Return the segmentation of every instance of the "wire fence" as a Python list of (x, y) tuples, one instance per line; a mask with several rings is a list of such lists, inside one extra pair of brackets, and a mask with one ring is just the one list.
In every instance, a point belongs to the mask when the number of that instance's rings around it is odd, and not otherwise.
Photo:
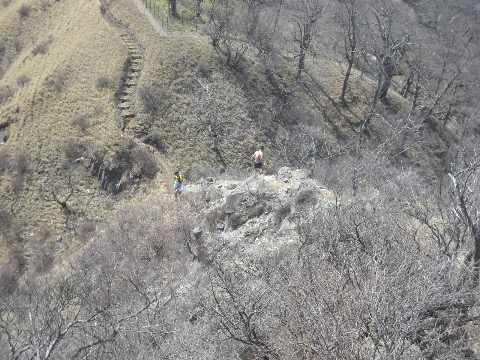
[(156, 1), (152, 0), (143, 0), (146, 7), (154, 17), (158, 19), (161, 23), (162, 27), (168, 30), (185, 30), (185, 29), (198, 31), (201, 24), (202, 24), (196, 16), (192, 16), (189, 18), (184, 18), (182, 17), (176, 18), (169, 15), (170, 12), (169, 9), (165, 12), (164, 8), (159, 5)]

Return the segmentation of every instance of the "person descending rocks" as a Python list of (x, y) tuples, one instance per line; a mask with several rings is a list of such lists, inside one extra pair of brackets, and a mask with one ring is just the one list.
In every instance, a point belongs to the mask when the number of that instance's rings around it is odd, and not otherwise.
[(254, 171), (262, 173), (263, 169), (263, 146), (259, 146), (261, 147), (252, 155), (252, 159), (254, 163)]
[(175, 171), (173, 175), (174, 175), (174, 195), (176, 202), (178, 199), (178, 197), (182, 192), (183, 177), (180, 173), (179, 171)]

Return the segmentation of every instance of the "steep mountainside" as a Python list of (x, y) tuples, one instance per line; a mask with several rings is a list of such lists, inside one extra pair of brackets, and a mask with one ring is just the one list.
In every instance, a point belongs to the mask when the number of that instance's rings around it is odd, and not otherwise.
[[(480, 242), (478, 135), (479, 10), (477, 2), (360, 1), (282, 0), (252, 1), (76, 0), (2, 0), (0, 10), (0, 358), (95, 359), (347, 359), (478, 358)], [(259, 146), (264, 146), (264, 172), (255, 174), (250, 157)], [(173, 199), (173, 171), (180, 170), (186, 180), (178, 202)]]

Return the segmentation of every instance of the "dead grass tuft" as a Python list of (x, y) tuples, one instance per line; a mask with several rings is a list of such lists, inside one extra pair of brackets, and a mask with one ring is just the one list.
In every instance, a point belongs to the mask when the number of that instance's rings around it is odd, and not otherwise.
[(78, 231), (78, 239), (83, 242), (87, 241), (95, 235), (96, 227), (94, 223), (87, 221), (85, 222), (80, 223)]
[(81, 114), (79, 114), (72, 117), (71, 120), (72, 125), (76, 126), (77, 127), (84, 133), (85, 133), (90, 125), (90, 121), (87, 115)]
[(97, 79), (96, 86), (97, 88), (102, 89), (110, 88), (114, 88), (115, 84), (115, 83), (113, 80), (106, 76), (101, 76)]
[(1, 86), (0, 89), (0, 105), (4, 103), (14, 96), (15, 92), (13, 88), (7, 85), (8, 86)]
[(25, 75), (21, 75), (21, 76), (17, 78), (17, 84), (22, 87), (26, 86), (28, 84), (31, 82), (31, 78), (29, 76)]
[(30, 157), (29, 153), (24, 150), (20, 150), (20, 151), (15, 152), (11, 158), (11, 165), (14, 170), (20, 175), (24, 175), (28, 172), (29, 168)]
[(33, 47), (32, 51), (32, 55), (34, 55), (35, 56), (40, 54), (43, 55), (47, 53), (49, 46), (53, 41), (53, 38), (49, 37), (48, 39), (43, 40), (39, 42)]
[(160, 112), (165, 110), (167, 108), (169, 101), (168, 93), (166, 89), (160, 86), (156, 85), (146, 85), (141, 87), (139, 93), (141, 99), (145, 110), (151, 116), (158, 116)]
[(66, 160), (70, 163), (78, 159), (84, 155), (85, 151), (85, 147), (79, 142), (72, 139), (67, 139), (69, 140), (66, 140), (63, 147)]
[(51, 90), (57, 92), (63, 92), (65, 89), (67, 85), (67, 78), (68, 78), (66, 74), (56, 74), (58, 75), (49, 76), (46, 80), (46, 86)]
[(23, 4), (18, 10), (18, 12), (21, 18), (23, 19), (27, 17), (31, 14), (32, 9), (31, 6), (27, 5), (28, 4)]

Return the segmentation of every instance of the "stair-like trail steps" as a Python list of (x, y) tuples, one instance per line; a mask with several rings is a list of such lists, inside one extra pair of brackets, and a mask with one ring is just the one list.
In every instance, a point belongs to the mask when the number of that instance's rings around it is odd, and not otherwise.
[[(137, 122), (135, 104), (138, 85), (146, 57), (146, 51), (131, 29), (124, 23), (114, 15), (105, 0), (100, 0), (104, 17), (118, 29), (120, 37), (128, 50), (128, 67), (125, 71), (124, 80), (117, 106), (121, 119), (121, 123), (120, 127), (123, 134), (134, 140), (138, 145), (146, 147), (153, 155), (163, 170), (163, 181), (167, 187), (168, 193), (173, 194), (173, 185), (172, 168), (167, 158), (153, 147), (146, 144), (138, 140), (134, 135), (134, 129)], [(139, 9), (143, 11), (157, 31), (164, 32), (155, 21), (152, 20), (151, 16), (141, 3), (138, 3)]]

